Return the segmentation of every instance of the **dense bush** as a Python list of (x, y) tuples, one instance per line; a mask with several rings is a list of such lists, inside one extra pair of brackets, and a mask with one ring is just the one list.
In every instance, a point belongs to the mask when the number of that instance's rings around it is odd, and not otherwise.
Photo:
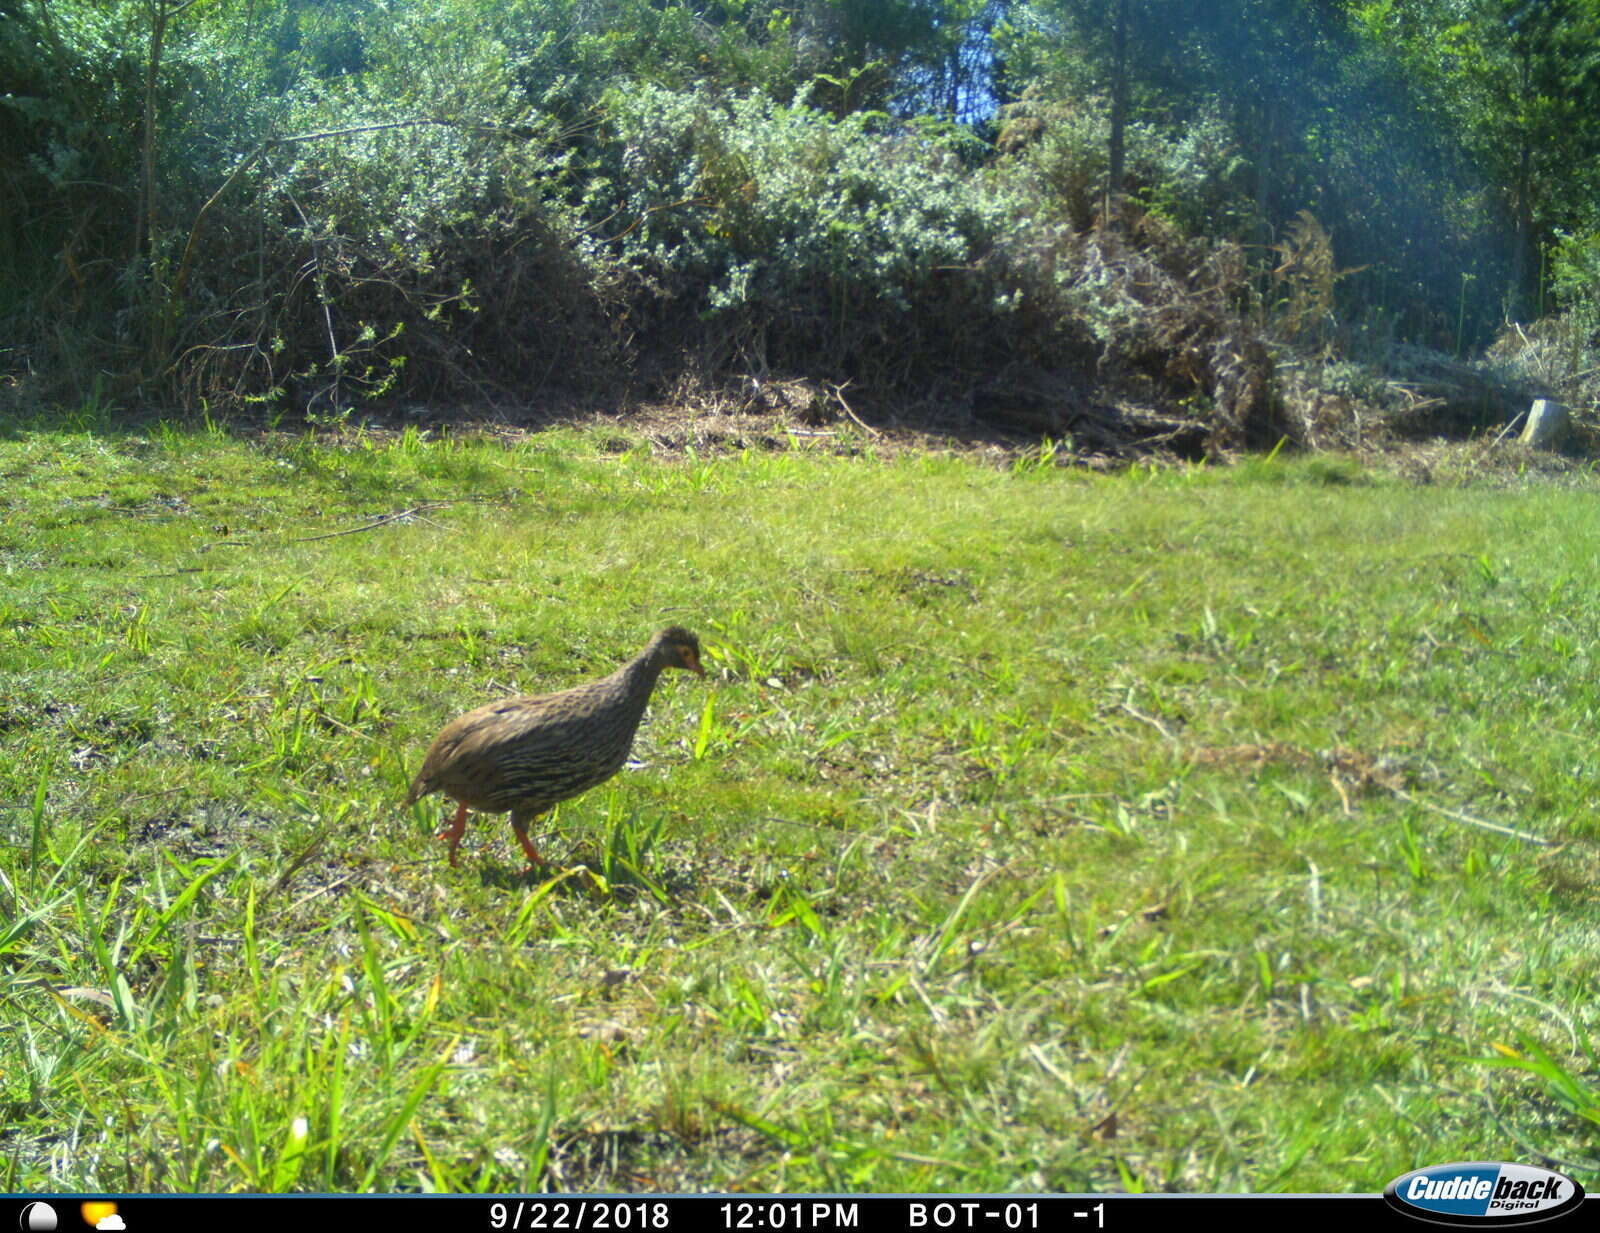
[[(568, 386), (593, 380), (609, 353), (609, 335), (599, 300), (606, 283), (581, 242), (581, 219), (562, 195), (568, 156), (558, 144), (554, 119), (532, 106), (504, 48), (492, 39), (438, 46), (429, 27), (398, 24), (365, 45), (381, 66), (356, 79), (306, 82), (289, 97), (288, 138), (268, 142), (203, 230), (205, 243), (183, 307), (190, 329), (185, 348), (173, 352), (180, 373), (196, 394), (221, 389), (276, 399), (316, 415), (344, 415), (359, 398), (391, 393), (420, 397), (534, 395), (554, 377)], [(407, 105), (397, 109), (392, 100), (403, 89)], [(407, 55), (432, 46), (432, 56)]]
[[(394, 0), (262, 0), (242, 8), (137, 0), (0, 0), (0, 327), (8, 341), (0, 364), (152, 399), (262, 404), (285, 413), (335, 419), (381, 399), (509, 404), (667, 389), (685, 374), (704, 384), (794, 374), (852, 383), (866, 397), (962, 408), (1021, 387), (1053, 390), (1052, 428), (1074, 420), (1070, 382), (1133, 382), (1154, 409), (1210, 424), (1221, 441), (1276, 439), (1285, 429), (1262, 331), (1319, 353), (1406, 336), (1461, 346), (1482, 332), (1506, 263), (1491, 242), (1494, 199), (1471, 181), (1376, 35), (1276, 0), (1220, 5), (1262, 19), (1237, 49), (1221, 43), (1225, 12), (1133, 2), (1147, 26), (1133, 46), (1134, 106), (1126, 132), (1126, 206), (1100, 232), (1109, 147), (1104, 6), (1071, 0), (1002, 4), (963, 0), (801, 0), (777, 10), (738, 0)], [(1590, 240), (1557, 245), (1549, 286), (1577, 330), (1593, 334)], [(1310, 31), (1293, 55), (1281, 51), (1283, 30)]]
[(693, 347), (714, 346), (713, 359), (763, 371), (773, 366), (893, 385), (907, 379), (909, 369), (981, 363), (989, 336), (1011, 309), (991, 258), (1017, 223), (1018, 201), (995, 191), (963, 161), (974, 139), (961, 131), (858, 114), (836, 120), (805, 105), (781, 106), (760, 95), (720, 99), (704, 91), (672, 92), (645, 86), (619, 90), (608, 100), (608, 135), (589, 211), (620, 220), (610, 255), (653, 291), (657, 325)]
[[(1242, 279), (1202, 275), (1212, 249), (1166, 237), (1164, 258), (1151, 259), (1078, 234), (1058, 171), (1094, 143), (1065, 124), (1027, 155), (996, 163), (970, 127), (838, 107), (838, 81), (821, 82), (792, 101), (661, 71), (655, 81), (620, 78), (607, 54), (663, 69), (684, 63), (687, 46), (725, 55), (736, 40), (684, 13), (640, 6), (635, 25), (679, 49), (659, 61), (584, 28), (577, 5), (528, 1), (496, 12), (280, 8), (266, 37), (235, 26), (171, 32), (160, 79), (155, 222), (134, 246), (135, 206), (75, 235), (97, 258), (72, 264), (83, 281), (75, 344), (109, 320), (95, 306), (120, 305), (102, 340), (143, 388), (201, 401), (253, 402), (315, 420), (338, 419), (376, 399), (516, 403), (659, 382), (801, 375), (857, 384), (865, 397), (937, 397), (957, 407), (1034, 373), (1091, 367), (1152, 383), (1150, 397), (1196, 415), (1212, 410), (1230, 438), (1272, 403), (1258, 345), (1238, 336)], [(122, 68), (123, 89), (98, 89), (95, 122), (126, 133), (115, 164), (63, 121), (17, 139), (36, 145), (32, 174), (66, 193), (72, 184), (39, 150), (139, 185), (143, 102), (133, 60), (109, 53), (115, 31), (88, 23), (56, 45), (56, 59)], [(1175, 143), (1140, 129), (1133, 166), (1169, 214), (1199, 214), (1218, 177), (1197, 151), (1213, 132)], [(576, 22), (570, 38), (552, 39), (539, 22), (559, 10)], [(1213, 361), (1225, 353), (1251, 356), (1248, 374), (1223, 372)], [(248, 96), (229, 101), (228, 80), (250, 82)], [(123, 44), (138, 10), (119, 8)]]
[[(1193, 232), (1243, 236), (1252, 210), (1245, 174), (1249, 166), (1228, 126), (1216, 114), (1203, 114), (1180, 129), (1170, 129), (1145, 120), (1128, 124), (1124, 192), (1135, 202)], [(1000, 143), (1038, 181), (1037, 191), (1078, 230), (1087, 230), (1101, 212), (1108, 168), (1109, 106), (1104, 98), (1091, 95), (1067, 100), (1030, 96), (1003, 109)]]

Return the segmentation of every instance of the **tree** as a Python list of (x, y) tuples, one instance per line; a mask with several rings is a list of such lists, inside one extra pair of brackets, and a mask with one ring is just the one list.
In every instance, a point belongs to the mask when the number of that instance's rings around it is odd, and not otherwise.
[(1108, 219), (1116, 220), (1124, 183), (1126, 131), (1128, 103), (1128, 65), (1127, 61), (1129, 14), (1129, 0), (1116, 0), (1112, 18), (1112, 74), (1106, 215)]
[(1436, 0), (1405, 5), (1381, 0), (1357, 6), (1356, 16), (1374, 38), (1385, 38), (1403, 50), (1411, 70), (1427, 83), (1488, 182), (1512, 231), (1511, 260), (1503, 288), (1504, 310), (1518, 317), (1541, 311), (1544, 293), (1543, 258), (1559, 230), (1580, 228), (1594, 220), (1592, 167), (1600, 157), (1600, 4), (1595, 0)]

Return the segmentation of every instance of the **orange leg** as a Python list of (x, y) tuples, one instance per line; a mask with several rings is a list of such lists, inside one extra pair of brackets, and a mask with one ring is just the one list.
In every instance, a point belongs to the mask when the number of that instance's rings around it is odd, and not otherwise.
[(454, 817), (436, 837), (447, 841), (449, 863), (454, 867), (457, 863), (457, 849), (464, 833), (468, 812), (466, 804), (461, 802)]
[(547, 863), (538, 852), (528, 835), (528, 825), (542, 815), (538, 813), (528, 814), (513, 812), (511, 822), (518, 841), (530, 863), (529, 870), (542, 866)]

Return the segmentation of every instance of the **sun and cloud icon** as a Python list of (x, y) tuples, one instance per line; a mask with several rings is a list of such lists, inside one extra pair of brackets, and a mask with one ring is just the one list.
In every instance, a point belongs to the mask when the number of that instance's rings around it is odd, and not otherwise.
[(112, 1233), (121, 1233), (127, 1229), (126, 1223), (118, 1213), (116, 1203), (105, 1201), (83, 1202), (79, 1208), (84, 1222), (95, 1229)]

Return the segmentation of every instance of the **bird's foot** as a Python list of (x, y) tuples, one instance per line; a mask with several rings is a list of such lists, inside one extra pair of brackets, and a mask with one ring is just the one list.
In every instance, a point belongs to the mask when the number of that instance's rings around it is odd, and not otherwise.
[(518, 832), (517, 837), (520, 845), (529, 863), (528, 868), (525, 872), (531, 872), (549, 867), (549, 863), (538, 851), (527, 834)]
[(448, 844), (448, 862), (453, 867), (458, 864), (457, 851), (464, 833), (468, 810), (462, 803), (450, 822), (435, 836)]

